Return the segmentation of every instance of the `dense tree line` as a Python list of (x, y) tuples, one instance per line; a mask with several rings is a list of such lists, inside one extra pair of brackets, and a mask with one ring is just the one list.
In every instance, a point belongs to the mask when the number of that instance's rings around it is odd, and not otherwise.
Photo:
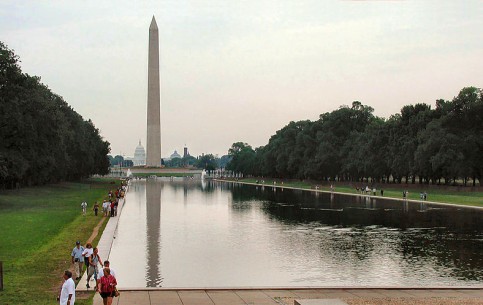
[(321, 114), (317, 121), (308, 121), (291, 122), (271, 137), (267, 145), (255, 149), (246, 143), (238, 142), (233, 144), (228, 153), (233, 158), (227, 168), (248, 175), (287, 178), (350, 181), (360, 181), (364, 179), (381, 182), (444, 183), (449, 184), (461, 180), (466, 184), (471, 179), (473, 185), (481, 181), (483, 170), (483, 101), (482, 90), (474, 87), (468, 87), (462, 89), (452, 101), (437, 100), (435, 110), (426, 104), (407, 105), (402, 108), (401, 112), (386, 119), (374, 116), (372, 108), (357, 101), (350, 106), (342, 106), (333, 112)]
[[(188, 155), (184, 157), (180, 158), (176, 157), (171, 159), (161, 159), (161, 164), (168, 168), (177, 168), (192, 167), (200, 169), (210, 170), (214, 170), (220, 168), (225, 168), (231, 158), (229, 155), (225, 155), (220, 158), (212, 154), (202, 154), (201, 156), (195, 157)], [(131, 160), (126, 160), (123, 156), (119, 155), (113, 156), (108, 154), (109, 161), (111, 166), (131, 167), (135, 166)]]
[(174, 168), (179, 167), (195, 167), (201, 169), (209, 170), (213, 170), (218, 168), (222, 168), (226, 167), (226, 166), (229, 161), (230, 157), (228, 156), (223, 156), (220, 158), (212, 154), (204, 154), (195, 158), (192, 156), (188, 156), (181, 158), (174, 158), (169, 160), (163, 161), (165, 166)]
[(65, 102), (62, 97), (54, 93), (45, 85), (40, 82), (40, 78), (23, 73), (19, 65), (19, 58), (4, 43), (0, 42), (0, 188), (9, 188), (27, 185), (37, 185), (54, 182), (84, 178), (94, 174), (107, 174), (109, 166), (107, 155), (110, 150), (109, 143), (103, 140), (91, 120), (86, 121)]

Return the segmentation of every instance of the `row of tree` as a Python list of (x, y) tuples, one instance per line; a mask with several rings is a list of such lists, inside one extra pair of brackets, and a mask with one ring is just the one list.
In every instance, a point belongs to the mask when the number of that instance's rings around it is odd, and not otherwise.
[(351, 181), (359, 181), (366, 179), (383, 182), (399, 182), (439, 183), (443, 180), (446, 185), (461, 180), (466, 184), (470, 179), (473, 185), (480, 181), (483, 173), (483, 101), (482, 90), (474, 87), (468, 87), (462, 89), (452, 101), (437, 100), (435, 110), (426, 104), (407, 105), (402, 108), (401, 112), (386, 119), (374, 116), (372, 108), (357, 101), (350, 106), (342, 106), (333, 112), (321, 114), (317, 121), (308, 121), (291, 122), (271, 137), (267, 145), (254, 149), (246, 143), (238, 142), (233, 144), (229, 151), (232, 160), (226, 169), (243, 172), (248, 175), (286, 178)]
[(23, 73), (19, 65), (19, 58), (4, 43), (0, 42), (0, 188), (11, 188), (26, 185), (37, 185), (54, 182), (84, 178), (94, 174), (107, 174), (109, 167), (109, 162), (107, 156), (110, 150), (109, 143), (103, 140), (98, 131), (90, 120), (86, 121), (65, 102), (62, 97), (54, 93), (45, 85), (40, 82), (40, 78)]
[(163, 160), (164, 165), (167, 167), (184, 167), (191, 166), (202, 169), (209, 170), (213, 170), (219, 168), (225, 168), (231, 158), (227, 155), (220, 157), (222, 158), (216, 156), (212, 154), (204, 154), (198, 157), (188, 156), (180, 158), (175, 158), (168, 160)]
[[(194, 157), (189, 155), (181, 158), (174, 158), (167, 160), (161, 158), (161, 164), (169, 168), (194, 167), (207, 170), (213, 170), (219, 168), (225, 168), (231, 158), (227, 155), (223, 156), (220, 158), (211, 154), (204, 154), (198, 157)], [(108, 155), (109, 160), (111, 166), (115, 166), (130, 167), (135, 166), (131, 160), (126, 160), (123, 156), (119, 155), (114, 156)]]

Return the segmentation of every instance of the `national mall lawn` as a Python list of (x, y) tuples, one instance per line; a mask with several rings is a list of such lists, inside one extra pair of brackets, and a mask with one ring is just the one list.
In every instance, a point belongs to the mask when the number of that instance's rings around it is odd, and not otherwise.
[[(380, 184), (384, 192), (384, 197), (402, 199), (402, 193), (405, 189), (409, 192), (408, 199), (413, 200), (420, 200), (420, 192), (427, 192), (427, 202), (435, 202), (455, 204), (472, 206), (483, 207), (483, 191), (475, 191), (470, 187), (466, 187), (450, 188), (443, 186), (437, 186), (427, 187), (417, 184), (403, 184)], [(254, 183), (259, 182), (264, 179), (264, 185), (273, 185), (274, 181), (279, 188), (283, 180), (283, 186), (288, 187), (304, 189), (310, 189), (314, 190), (317, 185), (319, 191), (330, 191), (330, 184), (326, 182), (322, 183), (302, 181), (273, 179), (269, 178), (245, 178), (247, 179), (239, 179), (238, 182), (244, 183)], [(355, 185), (359, 187), (365, 187), (367, 183), (360, 182), (351, 184), (342, 182), (334, 184), (334, 192), (353, 194), (361, 194), (356, 190)], [(380, 188), (376, 188), (376, 196), (380, 196)]]
[[(64, 183), (38, 187), (25, 188), (17, 190), (6, 190), (0, 191), (0, 261), (3, 261), (4, 279), (4, 290), (0, 292), (0, 301), (1, 305), (28, 304), (58, 304), (56, 297), (59, 293), (62, 282), (63, 271), (69, 268), (72, 272), (71, 253), (77, 239), (84, 245), (102, 218), (101, 214), (95, 218), (92, 209), (95, 201), (101, 202), (107, 195), (109, 190), (119, 186), (119, 181), (105, 179), (91, 179), (83, 182), (73, 183)], [(92, 304), (92, 295), (77, 295), (75, 305)], [(88, 202), (87, 216), (82, 216), (80, 203), (84, 200)], [(92, 245), (96, 246), (101, 234), (97, 235)], [(104, 221), (99, 231), (102, 232), (107, 221)]]

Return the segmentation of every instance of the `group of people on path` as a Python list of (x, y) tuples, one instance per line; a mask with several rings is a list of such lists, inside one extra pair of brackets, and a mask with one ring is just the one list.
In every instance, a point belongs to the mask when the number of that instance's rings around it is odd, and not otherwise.
[[(80, 241), (76, 241), (76, 244), (71, 253), (71, 263), (73, 263), (75, 278), (73, 278), (73, 273), (67, 269), (63, 275), (64, 282), (57, 298), (60, 305), (74, 305), (75, 301), (75, 281), (80, 281), (84, 267), (87, 272), (87, 276), (86, 289), (91, 288), (91, 281), (95, 281), (94, 291), (99, 292), (103, 300), (104, 305), (111, 305), (114, 297), (120, 295), (116, 287), (117, 285), (116, 275), (108, 260), (103, 261), (99, 255), (98, 247), (93, 247), (89, 241), (83, 247)], [(121, 187), (114, 192), (110, 191), (108, 195), (110, 200), (104, 200), (103, 207), (103, 216), (117, 216), (117, 208), (119, 199), (124, 197), (126, 189), (123, 183)], [(87, 202), (83, 201), (81, 204), (83, 215), (86, 215)], [(99, 205), (96, 201), (93, 208), (95, 216), (98, 216)]]
[[(367, 184), (365, 188), (362, 185), (360, 188), (356, 186), (356, 191), (361, 193), (362, 194), (371, 195), (376, 196), (377, 194), (377, 189), (374, 187), (370, 188)], [(380, 196), (384, 196), (384, 191), (382, 188), (380, 191)]]
[[(91, 288), (90, 281), (95, 280), (95, 291), (100, 293), (103, 300), (104, 305), (108, 305), (112, 304), (113, 297), (118, 296), (116, 275), (114, 271), (110, 266), (110, 262), (107, 260), (103, 261), (99, 255), (97, 247), (93, 247), (91, 243), (86, 243), (85, 247), (81, 245), (80, 241), (77, 241), (75, 246), (72, 251), (71, 256), (72, 264), (74, 265), (75, 279), (76, 281), (80, 280), (82, 272), (85, 265), (87, 273), (86, 289)], [(60, 294), (58, 298), (60, 305), (73, 305), (75, 301), (75, 284), (72, 272), (66, 270), (63, 275), (64, 281)], [(100, 264), (102, 268), (98, 268)]]
[[(120, 198), (124, 198), (126, 187), (123, 182), (120, 187), (113, 192), (111, 189), (108, 194), (108, 199), (103, 200), (102, 206), (96, 201), (93, 206), (94, 215), (97, 216), (101, 207), (102, 211), (104, 217), (109, 217), (107, 216), (113, 217), (117, 216), (117, 211)], [(86, 200), (81, 203), (82, 213), (85, 217), (87, 213), (87, 208), (88, 204)]]

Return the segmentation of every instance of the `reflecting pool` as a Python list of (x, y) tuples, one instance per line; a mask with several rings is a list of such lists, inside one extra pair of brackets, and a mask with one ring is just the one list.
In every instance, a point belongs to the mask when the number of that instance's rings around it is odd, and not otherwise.
[(380, 197), (352, 196), (218, 182), (205, 182), (180, 178), (161, 180), (132, 180), (120, 218), (110, 257), (111, 264), (116, 273), (120, 287), (218, 287), (319, 286), (481, 286), (483, 282), (483, 210), (387, 200)]

